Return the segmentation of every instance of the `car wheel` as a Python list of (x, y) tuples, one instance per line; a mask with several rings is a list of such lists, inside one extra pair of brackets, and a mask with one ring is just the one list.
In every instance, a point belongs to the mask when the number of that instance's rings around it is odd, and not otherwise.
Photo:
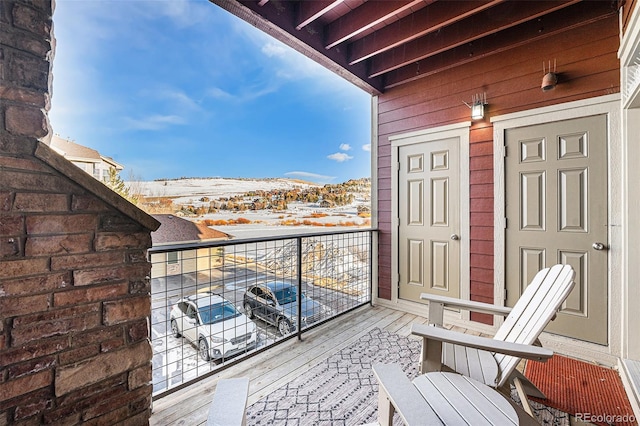
[(209, 361), (210, 359), (209, 348), (205, 338), (201, 338), (199, 341), (199, 345), (198, 345), (201, 358), (205, 361)]
[(252, 319), (254, 318), (254, 314), (252, 308), (248, 302), (245, 302), (244, 307), (245, 312), (246, 316), (250, 319)]
[(283, 336), (287, 335), (287, 334), (291, 333), (291, 325), (289, 321), (285, 318), (280, 318), (277, 325), (279, 333)]
[(178, 338), (182, 335), (181, 334), (178, 328), (177, 323), (175, 319), (172, 319), (171, 322), (171, 327), (172, 333), (174, 337)]

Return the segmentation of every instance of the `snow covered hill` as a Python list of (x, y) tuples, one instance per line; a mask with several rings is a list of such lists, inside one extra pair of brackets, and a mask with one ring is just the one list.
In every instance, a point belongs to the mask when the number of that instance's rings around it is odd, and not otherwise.
[(277, 178), (256, 179), (250, 178), (188, 178), (133, 182), (128, 182), (131, 193), (144, 195), (144, 200), (137, 205), (151, 213), (165, 213), (181, 215), (192, 221), (203, 221), (209, 226), (239, 238), (243, 238), (345, 229), (357, 227), (370, 227), (370, 195), (370, 185), (368, 180), (358, 180), (364, 184), (344, 185), (352, 195), (353, 202), (338, 206), (327, 206), (320, 201), (314, 202), (287, 201), (285, 209), (275, 209), (246, 207), (250, 200), (258, 197), (244, 197), (245, 208), (241, 210), (215, 207), (214, 200), (242, 196), (249, 193), (281, 191), (322, 189), (323, 185), (291, 179)]
[(315, 187), (321, 187), (322, 185), (292, 179), (276, 178), (255, 179), (251, 178), (231, 178), (213, 177), (211, 178), (186, 178), (150, 181), (128, 182), (129, 186), (146, 197), (163, 198), (170, 198), (177, 204), (197, 204), (201, 198), (205, 197), (212, 200), (222, 197), (230, 197), (253, 191), (289, 190), (297, 188), (304, 189)]

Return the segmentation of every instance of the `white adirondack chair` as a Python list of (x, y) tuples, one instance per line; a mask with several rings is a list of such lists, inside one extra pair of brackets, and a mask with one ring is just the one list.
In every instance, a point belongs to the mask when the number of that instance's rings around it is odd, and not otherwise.
[(528, 414), (515, 403), (490, 387), (457, 373), (433, 372), (421, 375), (411, 382), (398, 364), (387, 364), (377, 363), (372, 366), (373, 373), (379, 383), (378, 400), (377, 426), (392, 426), (394, 414), (398, 412), (404, 424), (409, 426), (462, 425), (487, 426), (533, 426), (538, 424), (534, 417)]
[[(553, 355), (552, 351), (539, 347), (538, 337), (547, 325), (555, 316), (574, 287), (574, 271), (570, 265), (556, 265), (538, 272), (523, 293), (513, 308), (495, 306), (488, 304), (426, 294), (422, 294), (421, 298), (429, 301), (429, 325), (421, 324), (412, 324), (411, 334), (423, 337), (420, 372), (452, 370), (499, 390), (506, 395), (510, 394), (510, 383), (514, 383), (525, 408), (531, 414), (526, 395), (545, 398), (544, 394), (531, 383), (516, 368), (522, 358), (545, 361)], [(474, 336), (442, 328), (444, 306), (497, 315), (508, 315), (493, 338)]]

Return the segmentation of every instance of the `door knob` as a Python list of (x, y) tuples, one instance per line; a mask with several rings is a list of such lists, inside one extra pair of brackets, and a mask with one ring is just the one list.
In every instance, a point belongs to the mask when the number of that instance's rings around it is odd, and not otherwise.
[(455, 241), (460, 239), (458, 235), (456, 234), (452, 234), (450, 238)]
[(594, 242), (592, 245), (592, 248), (596, 250), (603, 250), (605, 249), (605, 245), (602, 243), (598, 242)]

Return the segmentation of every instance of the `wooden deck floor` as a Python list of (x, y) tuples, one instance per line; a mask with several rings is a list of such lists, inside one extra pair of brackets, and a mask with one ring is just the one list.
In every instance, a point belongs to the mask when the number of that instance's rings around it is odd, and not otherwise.
[(150, 425), (199, 425), (205, 423), (208, 412), (208, 407), (219, 378), (250, 377), (250, 389), (248, 403), (250, 405), (303, 373), (308, 369), (349, 345), (375, 327), (402, 335), (409, 335), (410, 325), (415, 322), (426, 323), (426, 318), (387, 308), (365, 306), (340, 317), (304, 334), (301, 342), (294, 338), (288, 341), (186, 388), (154, 401), (152, 415), (150, 421)]

